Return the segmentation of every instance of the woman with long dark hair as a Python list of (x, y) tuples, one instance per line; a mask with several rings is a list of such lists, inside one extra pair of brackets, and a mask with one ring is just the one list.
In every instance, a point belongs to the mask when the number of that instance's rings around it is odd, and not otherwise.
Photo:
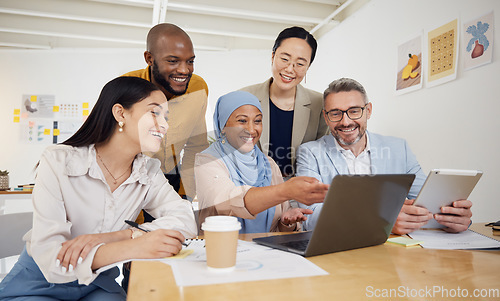
[[(142, 155), (142, 151), (157, 151), (168, 127), (166, 116), (168, 109), (165, 95), (153, 84), (137, 77), (119, 77), (105, 85), (89, 117), (78, 131), (64, 143), (48, 147), (43, 153), (38, 166), (33, 195), (34, 212), (33, 227), (25, 236), (26, 247), (16, 264), (0, 285), (0, 300), (61, 300), (125, 300), (125, 293), (114, 279), (120, 274), (117, 267), (98, 273), (99, 268), (114, 263), (135, 258), (160, 258), (174, 255), (179, 252), (185, 237), (193, 237), (197, 232), (193, 212), (189, 202), (180, 198), (166, 180), (160, 169), (160, 161)], [(141, 225), (147, 232), (131, 228), (123, 221), (134, 220), (143, 208), (158, 217), (154, 222)]]

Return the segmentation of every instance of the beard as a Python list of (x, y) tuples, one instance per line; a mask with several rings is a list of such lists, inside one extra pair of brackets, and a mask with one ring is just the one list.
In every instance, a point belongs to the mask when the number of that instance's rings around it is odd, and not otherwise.
[(348, 146), (353, 145), (360, 141), (361, 139), (364, 135), (366, 131), (367, 130), (362, 130), (360, 126), (359, 129), (359, 133), (355, 138), (355, 139), (351, 141), (347, 141), (341, 138), (338, 132), (338, 129), (337, 129), (331, 133), (340, 145)]
[(191, 75), (189, 75), (189, 76), (186, 83), (186, 87), (184, 90), (180, 91), (174, 90), (170, 84), (165, 78), (161, 73), (160, 75), (159, 69), (156, 63), (156, 61), (154, 61), (151, 69), (152, 71), (152, 75), (155, 81), (169, 93), (176, 96), (182, 95), (186, 93), (191, 77)]

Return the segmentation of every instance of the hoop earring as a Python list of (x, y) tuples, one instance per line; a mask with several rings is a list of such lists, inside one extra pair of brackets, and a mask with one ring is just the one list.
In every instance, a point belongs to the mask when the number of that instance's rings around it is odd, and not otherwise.
[(123, 130), (124, 122), (120, 121), (118, 123), (119, 129), (118, 130), (120, 133), (124, 131)]

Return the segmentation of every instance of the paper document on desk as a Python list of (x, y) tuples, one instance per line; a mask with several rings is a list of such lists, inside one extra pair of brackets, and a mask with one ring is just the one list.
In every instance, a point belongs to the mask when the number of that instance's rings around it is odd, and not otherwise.
[(476, 232), (469, 230), (459, 233), (450, 233), (440, 230), (418, 230), (409, 234), (412, 238), (423, 241), (420, 245), (425, 248), (436, 249), (489, 249), (500, 248), (500, 242), (491, 238), (482, 235)]
[(183, 248), (179, 253), (174, 256), (161, 259), (131, 259), (125, 260), (110, 264), (106, 266), (99, 268), (95, 273), (100, 273), (112, 268), (116, 266), (120, 266), (124, 263), (132, 261), (159, 261), (166, 262), (170, 261), (175, 260), (185, 259), (189, 257), (189, 260), (196, 260), (201, 257), (206, 259), (204, 249), (205, 243), (203, 239), (187, 239), (186, 242), (189, 246)]
[(238, 244), (236, 270), (226, 273), (213, 273), (208, 270), (206, 264), (206, 256), (195, 249), (193, 253), (182, 260), (172, 261), (163, 261), (172, 267), (177, 286), (190, 286), (261, 280), (327, 275), (328, 273), (300, 255), (293, 254), (262, 246), (255, 243), (239, 240)]

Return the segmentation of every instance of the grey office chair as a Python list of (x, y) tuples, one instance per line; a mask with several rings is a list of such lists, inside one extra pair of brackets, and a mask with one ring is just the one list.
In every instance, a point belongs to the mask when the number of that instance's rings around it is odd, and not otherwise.
[[(2, 259), (2, 264), (6, 264), (4, 258), (20, 254), (23, 250), (25, 244), (22, 238), (25, 234), (28, 231), (32, 228), (33, 216), (33, 212), (22, 212), (24, 213), (4, 214), (0, 214), (0, 259)], [(3, 279), (8, 271), (0, 271), (0, 279)]]

